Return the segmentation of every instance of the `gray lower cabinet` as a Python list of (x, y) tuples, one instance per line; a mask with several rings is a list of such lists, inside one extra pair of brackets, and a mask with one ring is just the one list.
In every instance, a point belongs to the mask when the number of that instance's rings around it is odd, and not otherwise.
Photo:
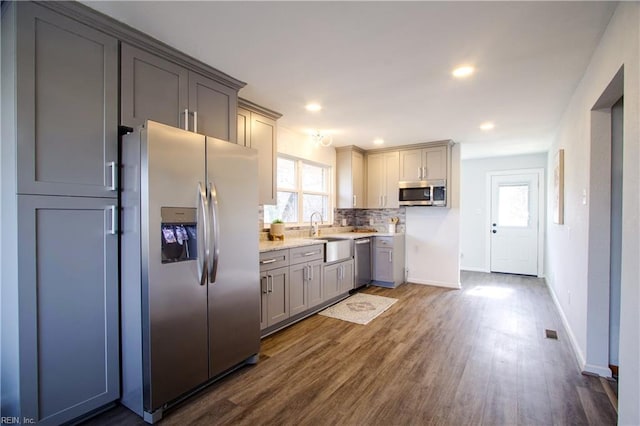
[(289, 306), (289, 266), (261, 272), (261, 285), (262, 289), (261, 310), (261, 329), (266, 328), (285, 320), (290, 317)]
[(404, 234), (397, 234), (393, 236), (374, 237), (373, 250), (373, 279), (372, 284), (385, 287), (396, 287), (404, 282), (405, 250), (405, 241)]
[(350, 290), (354, 288), (354, 263), (353, 259), (341, 262), (327, 265), (324, 265), (323, 272), (324, 284), (323, 282), (324, 299), (325, 301), (348, 292)]
[(117, 235), (113, 215), (117, 214), (115, 200), (102, 198), (41, 196), (19, 195), (18, 200), (19, 223), (17, 248), (18, 252), (19, 300), (20, 319), (19, 328), (20, 389), (22, 394), (20, 416), (34, 419), (41, 424), (61, 424), (115, 400), (119, 397), (119, 336)]
[(235, 142), (237, 128), (235, 111), (237, 107), (237, 89), (226, 86), (201, 74), (187, 69), (171, 61), (122, 42), (121, 54), (121, 124), (135, 128), (148, 119), (176, 127), (184, 128), (201, 134)]
[(290, 266), (290, 315), (292, 316), (305, 311), (315, 306), (323, 301), (322, 294), (322, 260), (311, 262), (307, 262)]
[[(118, 152), (118, 40), (42, 6), (29, 2), (13, 2), (3, 10), (3, 27), (16, 25), (15, 33), (10, 35), (15, 42), (15, 50), (3, 45), (3, 61), (8, 61), (8, 67), (3, 62), (3, 72), (15, 71), (15, 94), (18, 100), (16, 112), (17, 134), (18, 193), (27, 194), (58, 195), (117, 198), (116, 180)], [(9, 35), (3, 31), (3, 38)]]

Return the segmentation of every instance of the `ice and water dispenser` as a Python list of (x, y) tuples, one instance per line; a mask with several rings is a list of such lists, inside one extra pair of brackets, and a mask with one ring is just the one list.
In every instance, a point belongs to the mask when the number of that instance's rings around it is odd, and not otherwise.
[(162, 244), (161, 248), (162, 258), (162, 263), (170, 263), (191, 260), (196, 260), (198, 255), (197, 244), (197, 208), (161, 207), (161, 238)]

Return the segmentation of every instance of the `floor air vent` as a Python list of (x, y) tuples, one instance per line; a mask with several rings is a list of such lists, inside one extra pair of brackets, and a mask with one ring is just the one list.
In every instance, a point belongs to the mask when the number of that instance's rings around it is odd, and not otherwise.
[(558, 340), (558, 335), (556, 330), (545, 329), (545, 337), (549, 339), (553, 339)]

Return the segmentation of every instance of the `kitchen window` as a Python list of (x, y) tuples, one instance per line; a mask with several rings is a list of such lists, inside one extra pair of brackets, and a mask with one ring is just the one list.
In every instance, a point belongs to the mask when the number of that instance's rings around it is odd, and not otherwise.
[(292, 226), (309, 224), (311, 214), (316, 211), (320, 212), (325, 223), (332, 223), (332, 210), (330, 205), (331, 193), (331, 167), (301, 159), (280, 155), (277, 159), (277, 206), (264, 206), (264, 215), (265, 227), (275, 219), (280, 219), (288, 225)]

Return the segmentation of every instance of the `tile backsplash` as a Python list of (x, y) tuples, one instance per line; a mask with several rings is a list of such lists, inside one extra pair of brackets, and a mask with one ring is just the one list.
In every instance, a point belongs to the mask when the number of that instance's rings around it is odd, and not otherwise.
[[(330, 230), (325, 228), (332, 228), (331, 232), (340, 232), (345, 230), (342, 226), (342, 219), (346, 220), (346, 227), (350, 230), (354, 228), (371, 228), (375, 229), (379, 232), (387, 232), (391, 217), (397, 217), (399, 220), (396, 227), (396, 232), (402, 233), (405, 232), (406, 220), (406, 208), (402, 207), (397, 209), (334, 209), (334, 221), (333, 226), (325, 225), (321, 226), (324, 232), (330, 232)], [(291, 237), (298, 236), (305, 236), (309, 229), (308, 225), (299, 227), (287, 227), (285, 234)], [(266, 238), (268, 230), (265, 231), (264, 214), (264, 207), (259, 205), (258, 216), (258, 228), (261, 234), (261, 239)]]
[(339, 227), (342, 223), (342, 219), (346, 219), (346, 226), (351, 226), (361, 228), (373, 228), (380, 232), (387, 232), (388, 226), (391, 218), (396, 217), (399, 219), (395, 231), (400, 233), (405, 232), (406, 220), (406, 208), (403, 207), (395, 209), (334, 209), (334, 225)]

